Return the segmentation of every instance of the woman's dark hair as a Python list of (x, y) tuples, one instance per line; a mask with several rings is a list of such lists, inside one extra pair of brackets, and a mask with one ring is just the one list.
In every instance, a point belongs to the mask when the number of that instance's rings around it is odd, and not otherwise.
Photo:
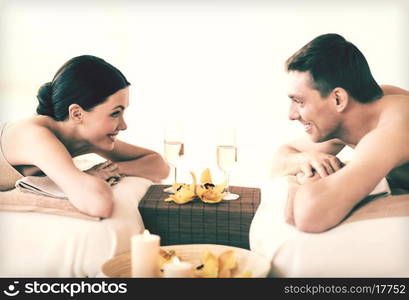
[(363, 103), (367, 103), (380, 98), (383, 96), (383, 92), (371, 74), (369, 66), (364, 56), (357, 47), (338, 34), (326, 34), (317, 37), (303, 47), (286, 61), (286, 71), (299, 71), (303, 72), (307, 71), (311, 74), (312, 80), (312, 87), (320, 92), (321, 96), (325, 98), (334, 88), (339, 87), (344, 89), (357, 101)]
[(37, 97), (39, 102), (37, 109), (37, 114), (50, 116), (57, 121), (62, 121), (67, 118), (69, 106), (74, 103), (80, 105), (84, 110), (89, 111), (94, 107), (104, 102), (110, 96), (120, 90), (130, 85), (124, 75), (116, 68), (102, 59), (91, 55), (83, 55), (71, 59), (62, 66), (58, 71), (51, 82), (46, 83), (40, 87)]

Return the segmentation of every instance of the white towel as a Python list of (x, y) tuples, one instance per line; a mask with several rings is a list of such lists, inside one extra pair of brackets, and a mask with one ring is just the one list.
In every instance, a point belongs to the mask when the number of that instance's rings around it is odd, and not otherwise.
[(387, 181), (386, 178), (383, 178), (377, 185), (369, 195), (380, 195), (385, 194), (385, 196), (390, 195), (391, 195), (391, 190)]
[[(287, 201), (288, 191), (288, 183), (286, 177), (278, 177), (263, 184), (261, 202), (251, 223), (249, 238), (251, 250), (260, 254), (271, 260), (282, 244), (296, 234), (298, 234), (298, 230), (293, 226), (286, 223), (284, 213)], [(369, 195), (390, 195), (391, 191), (386, 179), (384, 177)]]
[(47, 176), (28, 176), (21, 179), (17, 180), (16, 185), (15, 183), (16, 188), (23, 192), (27, 192), (50, 197), (62, 199), (68, 199), (64, 192), (60, 188), (57, 184), (56, 184)]
[[(39, 195), (51, 197), (61, 199), (68, 199), (68, 198), (58, 185), (51, 180), (48, 176), (26, 176), (16, 181), (15, 187), (22, 192), (26, 192), (33, 193)], [(118, 183), (124, 176), (123, 174), (121, 177), (111, 177), (107, 182), (112, 186)]]

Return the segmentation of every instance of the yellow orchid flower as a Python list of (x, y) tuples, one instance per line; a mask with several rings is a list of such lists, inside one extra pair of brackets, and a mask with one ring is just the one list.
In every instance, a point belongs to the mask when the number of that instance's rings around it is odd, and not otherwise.
[(208, 203), (217, 203), (222, 201), (224, 196), (224, 190), (227, 184), (227, 182), (226, 181), (221, 184), (217, 185), (214, 185), (211, 176), (210, 171), (208, 168), (202, 172), (201, 177), (201, 185), (198, 185), (196, 189), (196, 193), (197, 195), (203, 202)]
[(193, 200), (196, 196), (195, 190), (196, 184), (196, 177), (194, 173), (190, 172), (193, 179), (193, 180), (192, 184), (188, 185), (189, 184), (175, 184), (172, 186), (175, 193), (175, 194), (171, 195), (163, 201), (169, 202), (172, 201), (178, 204), (184, 204)]

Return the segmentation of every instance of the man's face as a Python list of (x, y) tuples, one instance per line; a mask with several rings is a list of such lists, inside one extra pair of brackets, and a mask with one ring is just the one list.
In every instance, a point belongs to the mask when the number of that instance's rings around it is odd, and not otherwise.
[(338, 116), (329, 98), (332, 96), (331, 93), (326, 98), (322, 98), (319, 91), (312, 88), (312, 79), (309, 72), (289, 71), (289, 78), (288, 95), (291, 101), (289, 113), (289, 120), (298, 120), (304, 127), (307, 134), (309, 134), (313, 142), (322, 142), (334, 138), (336, 138), (339, 127)]

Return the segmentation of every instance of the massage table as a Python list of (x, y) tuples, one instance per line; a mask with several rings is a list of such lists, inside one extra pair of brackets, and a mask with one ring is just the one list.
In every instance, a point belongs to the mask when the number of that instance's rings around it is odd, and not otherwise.
[(0, 277), (101, 277), (101, 265), (107, 260), (116, 255), (130, 250), (130, 236), (144, 231), (144, 224), (137, 208), (140, 201), (153, 182), (146, 179), (137, 177), (124, 177), (117, 185), (113, 186), (114, 206), (112, 217), (98, 221), (33, 211), (27, 212), (0, 211)]
[[(270, 277), (409, 277), (409, 214), (408, 207), (409, 195), (401, 195), (392, 202), (388, 203), (388, 197), (380, 198), (362, 207), (360, 213), (351, 216), (352, 220), (347, 220), (335, 227), (322, 233), (303, 233), (285, 222), (284, 211), (287, 199), (287, 182), (285, 178), (277, 178), (265, 184), (262, 193), (261, 202), (251, 224), (249, 237), (251, 250), (263, 255), (271, 261)], [(376, 217), (381, 209), (385, 215), (382, 217)]]

